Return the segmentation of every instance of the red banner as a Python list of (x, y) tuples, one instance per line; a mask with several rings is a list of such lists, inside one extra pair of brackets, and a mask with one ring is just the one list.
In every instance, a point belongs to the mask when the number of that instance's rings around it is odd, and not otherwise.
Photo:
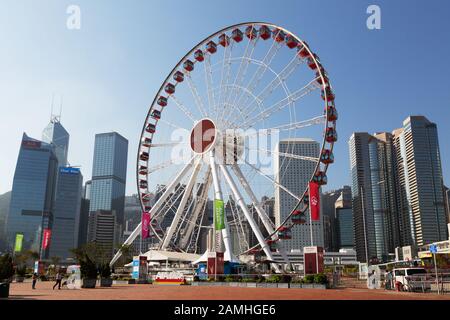
[(149, 230), (150, 218), (150, 213), (148, 212), (143, 212), (142, 216), (141, 231), (141, 235), (142, 239), (144, 239), (148, 238), (150, 234)]
[(50, 243), (51, 233), (51, 229), (44, 229), (43, 234), (42, 247), (44, 250), (47, 249)]
[(313, 182), (309, 182), (309, 200), (310, 206), (311, 220), (314, 221), (319, 221), (320, 219), (320, 201), (319, 186), (317, 183)]

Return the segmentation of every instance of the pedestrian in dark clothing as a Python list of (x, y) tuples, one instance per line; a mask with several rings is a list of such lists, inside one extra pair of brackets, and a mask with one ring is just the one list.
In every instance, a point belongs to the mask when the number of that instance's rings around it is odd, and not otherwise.
[(32, 289), (36, 289), (35, 287), (38, 277), (37, 273), (34, 273), (32, 277)]
[(61, 273), (58, 271), (56, 275), (56, 282), (53, 287), (53, 291), (58, 284), (58, 288), (59, 290), (61, 289), (61, 285), (62, 277)]

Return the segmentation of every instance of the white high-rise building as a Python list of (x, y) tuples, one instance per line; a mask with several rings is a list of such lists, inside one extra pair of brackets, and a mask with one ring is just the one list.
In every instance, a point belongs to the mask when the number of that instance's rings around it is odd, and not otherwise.
[[(301, 156), (318, 158), (320, 151), (320, 144), (312, 139), (302, 138), (289, 139), (281, 140), (278, 145), (274, 163), (274, 171), (275, 181), (287, 189), (294, 194), (300, 197), (306, 189), (315, 169), (316, 162), (304, 159), (297, 159), (280, 155), (280, 153), (287, 153)], [(307, 222), (302, 225), (297, 225), (292, 228), (292, 239), (283, 242), (283, 246), (287, 251), (296, 250), (302, 250), (306, 246), (311, 246), (310, 216), (309, 211), (306, 212)], [(275, 191), (275, 219), (276, 225), (280, 225), (293, 209), (299, 201), (280, 187), (276, 186)], [(321, 214), (320, 221), (314, 221), (312, 225), (313, 233), (313, 246), (324, 246), (323, 229), (323, 215)]]

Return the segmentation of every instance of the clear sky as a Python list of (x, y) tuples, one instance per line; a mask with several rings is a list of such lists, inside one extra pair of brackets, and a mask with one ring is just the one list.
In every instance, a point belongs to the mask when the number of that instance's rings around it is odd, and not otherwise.
[[(69, 160), (72, 165), (81, 165), (85, 180), (91, 177), (94, 134), (109, 131), (117, 131), (129, 140), (129, 162), (127, 194), (135, 193), (135, 161), (140, 132), (148, 107), (165, 77), (182, 56), (203, 38), (225, 26), (246, 21), (265, 21), (278, 24), (297, 34), (315, 49), (326, 66), (336, 93), (336, 103), (340, 117), (338, 124), (339, 139), (335, 151), (336, 162), (329, 171), (329, 189), (350, 183), (347, 141), (353, 131), (390, 131), (401, 126), (407, 115), (424, 115), (438, 125), (444, 181), (450, 184), (450, 146), (447, 140), (450, 134), (450, 127), (447, 122), (450, 116), (450, 24), (448, 20), (450, 1), (367, 1), (363, 0), (297, 1), (144, 1), (58, 0), (38, 1), (0, 0), (0, 133), (2, 144), (0, 155), (0, 193), (10, 191), (21, 138), (24, 131), (32, 137), (40, 139), (42, 131), (49, 121), (52, 93), (59, 106), (59, 95), (63, 96), (62, 123), (71, 135)], [(381, 30), (369, 30), (366, 26), (367, 8), (372, 3), (381, 7)], [(70, 30), (66, 28), (67, 8), (72, 3), (81, 8), (81, 30)]]

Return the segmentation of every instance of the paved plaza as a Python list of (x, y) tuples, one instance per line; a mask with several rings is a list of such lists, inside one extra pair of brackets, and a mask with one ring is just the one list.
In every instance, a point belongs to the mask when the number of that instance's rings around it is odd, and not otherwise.
[(403, 293), (381, 290), (355, 289), (348, 288), (344, 289), (332, 289), (328, 290), (314, 289), (249, 288), (231, 287), (187, 286), (136, 285), (118, 284), (108, 288), (103, 288), (71, 290), (65, 288), (60, 290), (52, 290), (53, 282), (38, 282), (36, 291), (31, 289), (31, 283), (12, 283), (10, 289), (10, 299), (31, 300), (337, 300), (411, 300), (430, 300), (434, 299), (445, 300), (450, 300), (450, 294), (444, 295), (413, 293)]

